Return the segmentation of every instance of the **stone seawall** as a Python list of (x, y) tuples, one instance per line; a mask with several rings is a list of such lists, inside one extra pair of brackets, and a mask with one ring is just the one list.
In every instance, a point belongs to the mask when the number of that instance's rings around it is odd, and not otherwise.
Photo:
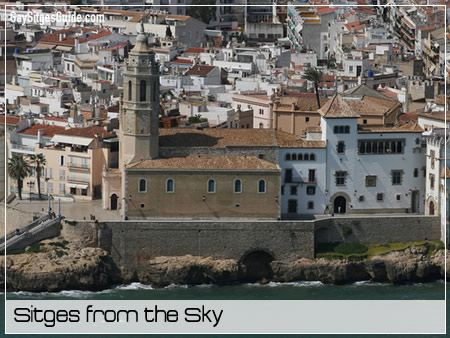
[(315, 243), (345, 242), (376, 243), (380, 243), (409, 242), (427, 240), (440, 240), (440, 219), (436, 216), (432, 216), (403, 215), (401, 216), (358, 216), (338, 217), (315, 221)]
[(250, 253), (257, 251), (267, 253), (276, 260), (292, 261), (302, 258), (313, 258), (315, 245), (327, 242), (351, 242), (374, 243), (404, 242), (440, 239), (440, 228), (439, 217), (421, 216), (399, 216), (371, 217), (355, 216), (353, 217), (338, 217), (312, 221), (126, 221), (108, 221), (95, 223), (91, 221), (63, 222), (62, 234), (66, 240), (77, 243), (81, 246), (97, 246), (109, 252), (118, 266), (133, 269), (150, 260), (160, 256), (180, 256), (189, 255), (241, 261)]

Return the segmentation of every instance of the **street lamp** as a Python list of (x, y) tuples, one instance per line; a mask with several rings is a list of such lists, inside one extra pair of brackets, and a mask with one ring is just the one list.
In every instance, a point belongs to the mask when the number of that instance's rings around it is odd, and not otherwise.
[(29, 194), (30, 204), (31, 202), (31, 191), (33, 186), (34, 188), (35, 183), (34, 181), (30, 181), (26, 183), (28, 184), (26, 185), (28, 185), (30, 190)]

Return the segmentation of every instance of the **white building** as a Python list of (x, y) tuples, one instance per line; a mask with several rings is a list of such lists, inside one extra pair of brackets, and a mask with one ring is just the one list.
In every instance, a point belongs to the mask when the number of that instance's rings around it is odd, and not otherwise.
[(308, 138), (302, 140), (294, 137), (280, 145), (280, 165), (283, 170), (282, 179), (283, 185), (282, 189), (281, 212), (283, 218), (299, 218), (316, 214), (332, 213), (357, 214), (390, 213), (423, 213), (425, 185), (424, 179), (425, 165), (424, 151), (421, 144), (423, 130), (416, 124), (409, 124), (398, 127), (389, 127), (358, 128), (357, 121), (359, 114), (353, 111), (340, 95), (334, 95), (319, 111), (321, 115), (320, 130), (320, 140)]
[[(427, 137), (426, 142), (427, 146), (426, 151), (426, 178), (425, 199), (426, 203), (425, 208), (425, 214), (430, 215), (441, 215), (441, 239), (444, 240), (446, 231), (446, 225), (448, 221), (448, 204), (447, 207), (447, 211), (445, 210), (449, 200), (446, 197), (445, 185), (446, 173), (447, 175), (447, 179), (450, 178), (448, 174), (448, 167), (450, 163), (449, 157), (450, 155), (450, 150), (448, 142), (448, 132), (446, 139), (445, 134), (445, 129), (432, 130), (434, 131), (431, 135)], [(445, 146), (447, 142), (447, 154), (445, 154)]]

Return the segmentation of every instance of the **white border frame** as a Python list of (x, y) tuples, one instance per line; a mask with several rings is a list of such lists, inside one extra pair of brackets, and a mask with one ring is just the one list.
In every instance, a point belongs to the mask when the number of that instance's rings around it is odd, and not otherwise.
[[(401, 7), (436, 7), (444, 9), (445, 44), (444, 53), (445, 53), (444, 66), (445, 110), (445, 135), (447, 135), (447, 77), (448, 79), (447, 67), (447, 6), (439, 4), (427, 5), (417, 4), (411, 5), (398, 4), (392, 3), (396, 0), (390, 0), (391, 2), (385, 5), (378, 5), (377, 7), (388, 7), (392, 6)], [(4, 125), (6, 137), (6, 115), (8, 116), (6, 109), (6, 44), (6, 29), (7, 7), (16, 7), (16, 4), (12, 4), (4, 3), (5, 24), (4, 33), (5, 37), (4, 48), (4, 79), (5, 85), (3, 102), (5, 106), (5, 121)], [(447, 299), (447, 236), (445, 236), (444, 241), (445, 250), (444, 259), (444, 299), (446, 305)], [(371, 5), (344, 5), (322, 4), (318, 5), (304, 4), (300, 4), (295, 7), (375, 7)], [(5, 283), (4, 290), (4, 306), (5, 316), (4, 320), (5, 326), (5, 334), (7, 334), (6, 321), (6, 304), (7, 300), (6, 293), (7, 278), (6, 269), (6, 254), (7, 246), (5, 242), (4, 269)], [(6, 235), (6, 223), (7, 219), (6, 210), (6, 197), (5, 195), (4, 205), (5, 210), (4, 221), (4, 230)], [(7, 172), (7, 157), (6, 138), (4, 147), (5, 155), (5, 176)], [(447, 309), (444, 305), (445, 321), (445, 330), (442, 334), (447, 334)], [(103, 6), (81, 5), (69, 5), (68, 7), (101, 7)], [(444, 158), (445, 164), (447, 160), (447, 142), (444, 142), (444, 150), (445, 154)], [(225, 5), (196, 5), (199, 7), (222, 7)], [(133, 7), (133, 5), (111, 5), (107, 7)], [(445, 173), (444, 185), (445, 195), (447, 192), (447, 178)], [(53, 7), (58, 6), (55, 4), (49, 5), (47, 4), (38, 4), (42, 7)], [(445, 203), (443, 212), (447, 215), (447, 203)], [(252, 5), (235, 5), (233, 7), (247, 7)], [(185, 5), (169, 5), (172, 7), (185, 7)], [(7, 181), (5, 178), (5, 194), (7, 193)], [(153, 5), (143, 5), (139, 7), (153, 7)], [(275, 4), (271, 6), (282, 6)], [(73, 332), (69, 334), (80, 334)], [(269, 334), (275, 333), (264, 333), (264, 335)], [(320, 333), (311, 333), (314, 334), (322, 334)], [(447, 230), (446, 225), (444, 230)], [(347, 334), (345, 333), (337, 333), (340, 334)]]

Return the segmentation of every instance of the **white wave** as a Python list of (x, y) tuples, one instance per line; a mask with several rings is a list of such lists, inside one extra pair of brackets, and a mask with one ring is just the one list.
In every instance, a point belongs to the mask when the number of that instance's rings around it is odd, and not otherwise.
[(252, 287), (284, 287), (288, 286), (301, 287), (313, 287), (322, 286), (325, 284), (319, 281), (304, 281), (284, 282), (272, 282), (274, 281), (265, 284), (257, 283), (251, 283), (243, 284)]
[(117, 286), (113, 289), (120, 290), (151, 290), (155, 289), (150, 285), (147, 285), (137, 282), (136, 282), (129, 284), (125, 284)]
[(185, 284), (171, 284), (164, 288), (170, 289), (181, 288), (186, 289), (190, 287), (189, 285)]

